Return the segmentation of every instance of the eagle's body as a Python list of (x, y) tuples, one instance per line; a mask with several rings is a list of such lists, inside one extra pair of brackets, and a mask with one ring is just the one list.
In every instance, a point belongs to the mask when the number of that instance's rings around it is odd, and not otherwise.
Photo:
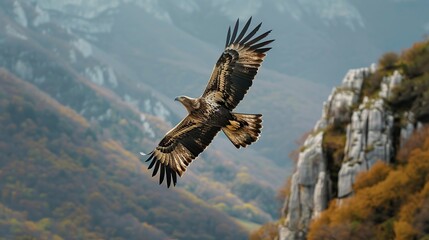
[(219, 93), (220, 92), (212, 92), (205, 97), (200, 97), (195, 99), (183, 96), (176, 98), (179, 101), (184, 105), (188, 112), (190, 118), (195, 122), (203, 123), (210, 126), (224, 127), (227, 125), (228, 121), (232, 119), (231, 111), (224, 106), (223, 101)]
[(247, 146), (256, 141), (260, 134), (262, 118), (262, 114), (246, 114), (234, 113), (233, 110), (243, 98), (250, 86), (269, 48), (262, 48), (275, 40), (270, 40), (258, 43), (270, 33), (270, 31), (264, 33), (257, 37), (251, 39), (260, 28), (260, 24), (246, 36), (245, 35), (251, 21), (250, 18), (237, 37), (239, 23), (237, 19), (232, 35), (229, 28), (225, 48), (225, 50), (217, 62), (204, 93), (199, 98), (192, 98), (184, 96), (177, 97), (176, 100), (182, 103), (189, 113), (179, 124), (169, 131), (150, 155), (147, 161), (152, 160), (148, 168), (154, 168), (152, 176), (156, 175), (160, 169), (160, 185), (166, 176), (168, 188), (172, 181), (175, 186), (177, 179), (177, 175), (182, 176), (190, 162), (194, 159), (207, 147), (218, 132), (222, 130), (233, 144), (238, 148)]

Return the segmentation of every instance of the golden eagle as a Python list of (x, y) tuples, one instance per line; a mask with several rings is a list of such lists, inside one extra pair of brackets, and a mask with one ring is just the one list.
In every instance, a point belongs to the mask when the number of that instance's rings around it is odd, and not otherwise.
[(262, 23), (256, 26), (250, 33), (246, 34), (251, 22), (251, 17), (238, 35), (239, 20), (237, 20), (231, 36), (231, 27), (228, 28), (225, 49), (214, 67), (212, 74), (205, 90), (201, 97), (195, 98), (184, 96), (177, 97), (176, 100), (182, 103), (188, 112), (187, 116), (177, 125), (167, 133), (150, 155), (146, 162), (151, 161), (147, 169), (154, 168), (152, 176), (160, 172), (159, 184), (161, 184), (166, 176), (167, 187), (170, 187), (172, 181), (176, 185), (177, 175), (182, 176), (189, 164), (208, 146), (219, 131), (223, 131), (236, 148), (245, 147), (256, 141), (260, 135), (262, 118), (262, 114), (245, 114), (232, 112), (247, 92), (267, 52), (271, 48), (266, 46), (275, 40), (260, 41), (269, 35), (270, 30), (252, 39), (259, 29)]

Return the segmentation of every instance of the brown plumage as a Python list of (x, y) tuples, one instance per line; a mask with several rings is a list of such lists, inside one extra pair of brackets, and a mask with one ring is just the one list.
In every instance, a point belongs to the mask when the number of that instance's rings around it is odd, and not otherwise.
[(271, 31), (266, 32), (254, 38), (262, 23), (256, 26), (250, 33), (246, 35), (247, 30), (251, 22), (251, 17), (238, 35), (239, 21), (237, 19), (232, 35), (229, 27), (224, 51), (214, 67), (212, 74), (205, 90), (201, 97), (193, 98), (182, 96), (175, 99), (181, 102), (188, 111), (188, 115), (176, 126), (170, 130), (151, 153), (146, 161), (151, 161), (148, 168), (153, 170), (153, 176), (160, 172), (159, 184), (166, 178), (167, 186), (176, 185), (177, 175), (182, 176), (188, 166), (211, 142), (217, 133), (222, 130), (237, 149), (249, 145), (257, 140), (260, 134), (262, 126), (262, 114), (247, 114), (233, 113), (232, 111), (243, 98), (252, 84), (254, 78), (270, 47), (264, 47), (275, 40), (269, 40), (261, 42)]

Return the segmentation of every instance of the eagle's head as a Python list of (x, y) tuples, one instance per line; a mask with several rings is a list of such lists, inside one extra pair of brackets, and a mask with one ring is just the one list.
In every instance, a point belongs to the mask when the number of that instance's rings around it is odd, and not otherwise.
[(175, 98), (175, 101), (178, 101), (183, 104), (189, 113), (196, 109), (198, 109), (200, 106), (200, 101), (199, 103), (198, 99), (187, 97), (189, 96), (179, 96)]

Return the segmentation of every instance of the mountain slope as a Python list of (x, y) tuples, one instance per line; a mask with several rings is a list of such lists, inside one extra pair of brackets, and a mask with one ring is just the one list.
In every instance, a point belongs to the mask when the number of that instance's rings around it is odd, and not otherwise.
[[(317, 2), (305, 1), (252, 0), (250, 3), (246, 1), (169, 1), (113, 0), (84, 2), (35, 0), (33, 1), (50, 19), (49, 23), (53, 22), (113, 56), (120, 62), (127, 63), (127, 72), (133, 72), (131, 81), (150, 82), (152, 87), (165, 95), (171, 100), (177, 95), (184, 94), (198, 96), (206, 83), (209, 74), (222, 48), (227, 27), (239, 17), (243, 20), (251, 16), (256, 20), (263, 21), (263, 26), (274, 30), (273, 35), (277, 40), (273, 46), (275, 50), (270, 53), (265, 62), (263, 69), (268, 68), (281, 76), (281, 81), (274, 83), (274, 89), (285, 88), (286, 83), (290, 91), (282, 97), (260, 100), (268, 106), (272, 102), (291, 98), (290, 103), (282, 104), (280, 109), (268, 108), (264, 114), (268, 127), (275, 126), (279, 116), (274, 116), (273, 112), (285, 112), (280, 119), (285, 125), (292, 125), (285, 139), (284, 128), (276, 127), (267, 130), (266, 141), (252, 147), (262, 152), (279, 165), (284, 166), (282, 149), (293, 150), (295, 139), (299, 138), (300, 133), (306, 131), (317, 118), (317, 103), (323, 102), (323, 96), (329, 92), (325, 85), (331, 85), (344, 74), (343, 70), (356, 66), (366, 66), (382, 52), (401, 49), (409, 42), (420, 37), (428, 31), (429, 19), (425, 13), (429, 6), (426, 0), (402, 1), (391, 0), (385, 1), (322, 0)], [(256, 83), (268, 80), (272, 77), (261, 72), (258, 76)], [(397, 29), (403, 29), (408, 33), (397, 35)], [(289, 116), (306, 116), (306, 120)], [(183, 113), (182, 108), (169, 109)], [(312, 99), (305, 105), (301, 100)], [(308, 81), (314, 83), (309, 89)], [(29, 27), (32, 20), (27, 20)]]
[(135, 156), (122, 148), (120, 144), (95, 133), (88, 122), (69, 108), (62, 105), (30, 84), (18, 79), (3, 69), (0, 72), (0, 110), (1, 132), (0, 183), (2, 191), (1, 200), (5, 216), (16, 216), (15, 220), (4, 218), (1, 222), (2, 237), (16, 238), (30, 236), (46, 239), (53, 237), (68, 239), (80, 238), (155, 239), (175, 238), (182, 239), (245, 239), (246, 233), (225, 214), (218, 211), (200, 200), (181, 190), (166, 191), (155, 184)]
[[(90, 3), (74, 4), (70, 2), (56, 3), (40, 0), (36, 3), (51, 17), (50, 23), (60, 26), (91, 45), (92, 52), (88, 52), (88, 58), (94, 57), (107, 64), (126, 78), (120, 79), (119, 89), (126, 83), (131, 86), (143, 85), (152, 94), (157, 91), (156, 97), (173, 113), (169, 117), (170, 123), (176, 123), (185, 112), (181, 106), (173, 104), (172, 100), (178, 95), (199, 96), (205, 87), (214, 65), (223, 49), (228, 25), (233, 24), (235, 20), (230, 20), (210, 6), (207, 10), (211, 9), (213, 17), (212, 21), (206, 21), (204, 25), (200, 24), (201, 19), (192, 14), (186, 16), (172, 16), (181, 12), (174, 6), (181, 5), (174, 2), (170, 4), (135, 0), (127, 1), (112, 0), (106, 1), (97, 1), (100, 7), (95, 9)], [(256, 109), (247, 101), (256, 97), (267, 107), (273, 102), (283, 102), (290, 99), (286, 104), (278, 104), (277, 108), (265, 107), (261, 109), (266, 123), (264, 131), (265, 140), (250, 147), (257, 150), (256, 154), (267, 158), (279, 166), (285, 167), (282, 159), (284, 147), (292, 151), (294, 144), (294, 139), (298, 137), (300, 132), (308, 128), (316, 117), (317, 103), (322, 100), (323, 92), (328, 90), (322, 83), (294, 77), (285, 73), (286, 68), (272, 68), (275, 64), (287, 61), (297, 62), (295, 57), (283, 52), (286, 45), (274, 43), (273, 47), (277, 50), (269, 54), (253, 86), (240, 106)], [(123, 98), (127, 94), (140, 105), (144, 105), (139, 95), (131, 94), (135, 88), (131, 87), (118, 93)], [(263, 20), (262, 30), (275, 28), (275, 24), (268, 23), (269, 19), (255, 16), (254, 25)], [(288, 129), (288, 138), (283, 139), (284, 128), (279, 126), (278, 121), (295, 127)], [(191, 22), (187, 30), (181, 25), (186, 23), (187, 16)], [(195, 14), (204, 15), (205, 3), (201, 2), (201, 12)], [(280, 26), (278, 31), (274, 30), (276, 40), (282, 32)], [(299, 115), (307, 118), (299, 120), (293, 116)], [(274, 89), (277, 93), (266, 95)], [(59, 37), (52, 33), (48, 35)], [(283, 112), (288, 114), (274, 114)], [(209, 30), (206, 26), (212, 26)], [(256, 95), (257, 89), (261, 89)]]
[[(44, 21), (38, 20), (43, 10), (27, 2), (9, 0), (1, 2), (0, 17), (5, 24), (0, 26), (0, 64), (10, 72), (35, 86), (61, 104), (72, 109), (86, 120), (95, 134), (107, 139), (113, 139), (136, 157), (140, 151), (149, 152), (169, 129), (174, 124), (180, 120), (180, 106), (174, 104), (163, 94), (141, 80), (137, 72), (128, 67), (128, 61), (120, 61), (115, 56), (115, 51), (104, 51), (81, 37), (79, 32), (68, 30), (52, 21)], [(269, 173), (276, 172), (280, 174), (281, 170), (271, 160), (252, 149), (245, 151), (237, 151), (224, 137), (216, 140), (198, 160), (194, 162), (184, 177), (179, 180), (178, 187), (205, 201), (233, 217), (256, 223), (261, 223), (276, 217), (279, 203), (274, 200), (275, 186), (281, 185), (281, 180)], [(244, 183), (252, 189), (253, 195), (249, 195), (242, 191)], [(219, 175), (230, 176), (227, 178), (218, 178)], [(266, 172), (257, 169), (265, 169), (270, 171)], [(16, 12), (21, 12), (18, 19)], [(130, 43), (130, 50), (135, 48)], [(156, 77), (151, 84), (156, 84)], [(22, 14), (26, 16), (24, 22)], [(265, 189), (259, 193), (258, 189)]]

